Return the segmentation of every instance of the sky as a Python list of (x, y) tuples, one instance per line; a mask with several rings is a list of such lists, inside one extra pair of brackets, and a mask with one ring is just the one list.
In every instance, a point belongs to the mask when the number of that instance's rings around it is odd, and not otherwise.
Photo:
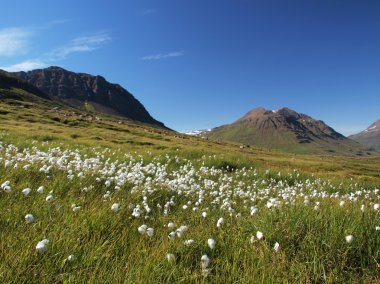
[(51, 66), (60, 66), (71, 71), (103, 76), (112, 83), (118, 83), (127, 89), (145, 106), (152, 116), (174, 130), (183, 131), (209, 128), (233, 122), (253, 108), (277, 109), (285, 106), (323, 121), (345, 135), (360, 132), (380, 117), (380, 1), (374, 0), (197, 0), (80, 0), (53, 1), (49, 0), (14, 0), (2, 2), (0, 12), (0, 69), (11, 71), (29, 70)]

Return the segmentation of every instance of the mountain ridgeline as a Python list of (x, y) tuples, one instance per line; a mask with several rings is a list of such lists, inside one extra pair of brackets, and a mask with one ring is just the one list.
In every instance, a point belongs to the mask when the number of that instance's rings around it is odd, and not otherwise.
[[(29, 84), (22, 80), (11, 75), (10, 73), (0, 70), (0, 99), (23, 99), (26, 93), (30, 98), (30, 94), (35, 100), (37, 98), (47, 100), (52, 100), (49, 96), (38, 88), (34, 86)], [(16, 89), (19, 92), (15, 92)]]
[(331, 154), (363, 154), (364, 148), (359, 143), (347, 138), (334, 130), (322, 121), (314, 119), (307, 115), (298, 113), (288, 108), (283, 108), (276, 110), (267, 110), (263, 108), (257, 108), (252, 110), (234, 123), (214, 128), (210, 131), (204, 133), (204, 136), (214, 139), (241, 143), (243, 144), (276, 149), (296, 153)]
[(15, 76), (36, 87), (53, 98), (61, 100), (73, 106), (92, 111), (129, 118), (129, 119), (165, 128), (164, 124), (154, 119), (140, 102), (130, 93), (125, 89), (119, 85), (110, 83), (101, 76), (95, 76), (83, 73), (77, 73), (71, 72), (59, 67), (48, 67), (50, 68), (34, 70), (26, 72), (19, 72), (11, 73)]
[(352, 135), (348, 138), (350, 138), (358, 142), (371, 148), (376, 150), (380, 150), (380, 119), (379, 119), (368, 127), (368, 128), (358, 134)]

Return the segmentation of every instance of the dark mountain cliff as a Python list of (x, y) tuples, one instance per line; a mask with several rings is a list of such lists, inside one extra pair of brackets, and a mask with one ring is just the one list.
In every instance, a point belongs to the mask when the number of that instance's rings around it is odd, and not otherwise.
[(49, 95), (64, 101), (75, 107), (79, 107), (103, 113), (121, 116), (134, 120), (162, 127), (165, 127), (164, 124), (154, 119), (140, 102), (130, 93), (125, 89), (119, 85), (110, 83), (101, 76), (95, 76), (83, 73), (77, 73), (71, 72), (59, 67), (48, 67), (50, 68), (34, 70), (27, 72), (17, 72), (13, 74), (19, 78), (33, 85)]

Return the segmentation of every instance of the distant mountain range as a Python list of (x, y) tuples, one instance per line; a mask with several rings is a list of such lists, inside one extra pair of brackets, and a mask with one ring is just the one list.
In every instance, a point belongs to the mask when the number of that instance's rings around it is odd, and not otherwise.
[(362, 144), (377, 150), (380, 150), (380, 119), (379, 119), (368, 127), (368, 128), (361, 132), (357, 134), (348, 137)]
[(263, 108), (257, 108), (250, 111), (245, 115), (233, 123), (213, 128), (209, 131), (203, 130), (191, 134), (217, 140), (229, 141), (247, 145), (251, 145), (268, 148), (272, 148), (297, 153), (334, 154), (357, 154), (364, 155), (366, 149), (358, 143), (340, 134), (320, 120), (316, 120), (307, 115), (298, 113), (288, 108), (283, 108), (276, 110), (267, 110)]
[[(315, 154), (326, 154), (333, 155), (337, 154), (364, 155), (370, 154), (374, 150), (380, 150), (380, 120), (374, 123), (362, 132), (347, 138), (336, 131), (320, 120), (316, 120), (309, 116), (285, 107), (277, 110), (267, 110), (263, 108), (255, 108), (233, 123), (205, 130), (198, 130), (186, 133), (187, 134), (217, 140), (235, 142), (244, 145), (250, 145), (296, 153)], [(131, 120), (148, 124), (157, 127), (166, 128), (164, 124), (154, 119), (140, 102), (131, 94), (119, 85), (107, 82), (103, 77), (71, 72), (59, 67), (49, 67), (49, 68), (23, 72), (9, 73), (0, 70), (0, 99), (31, 101), (45, 106), (47, 110), (57, 106), (81, 109), (90, 113), (102, 113), (124, 117)]]
[(36, 87), (49, 96), (63, 101), (75, 107), (96, 112), (125, 117), (137, 121), (165, 128), (164, 124), (154, 119), (140, 102), (129, 92), (119, 85), (110, 83), (101, 76), (95, 76), (83, 73), (77, 73), (71, 72), (59, 67), (51, 67), (44, 69), (40, 69), (27, 72), (16, 72), (12, 74), (18, 78)]

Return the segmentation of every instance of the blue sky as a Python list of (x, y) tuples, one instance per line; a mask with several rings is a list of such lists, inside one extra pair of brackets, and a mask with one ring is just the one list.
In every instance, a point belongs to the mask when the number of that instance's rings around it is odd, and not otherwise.
[(234, 121), (251, 109), (260, 106), (271, 110), (286, 106), (324, 121), (343, 134), (349, 134), (362, 130), (380, 117), (380, 0), (321, 0), (317, 1), (293, 0), (166, 0), (107, 1), (93, 0), (38, 1), (16, 0), (2, 2), (0, 14), (0, 67), (11, 71), (32, 69), (55, 65), (74, 71), (101, 75), (111, 82), (119, 83), (135, 95), (155, 118), (178, 131), (209, 128)]

